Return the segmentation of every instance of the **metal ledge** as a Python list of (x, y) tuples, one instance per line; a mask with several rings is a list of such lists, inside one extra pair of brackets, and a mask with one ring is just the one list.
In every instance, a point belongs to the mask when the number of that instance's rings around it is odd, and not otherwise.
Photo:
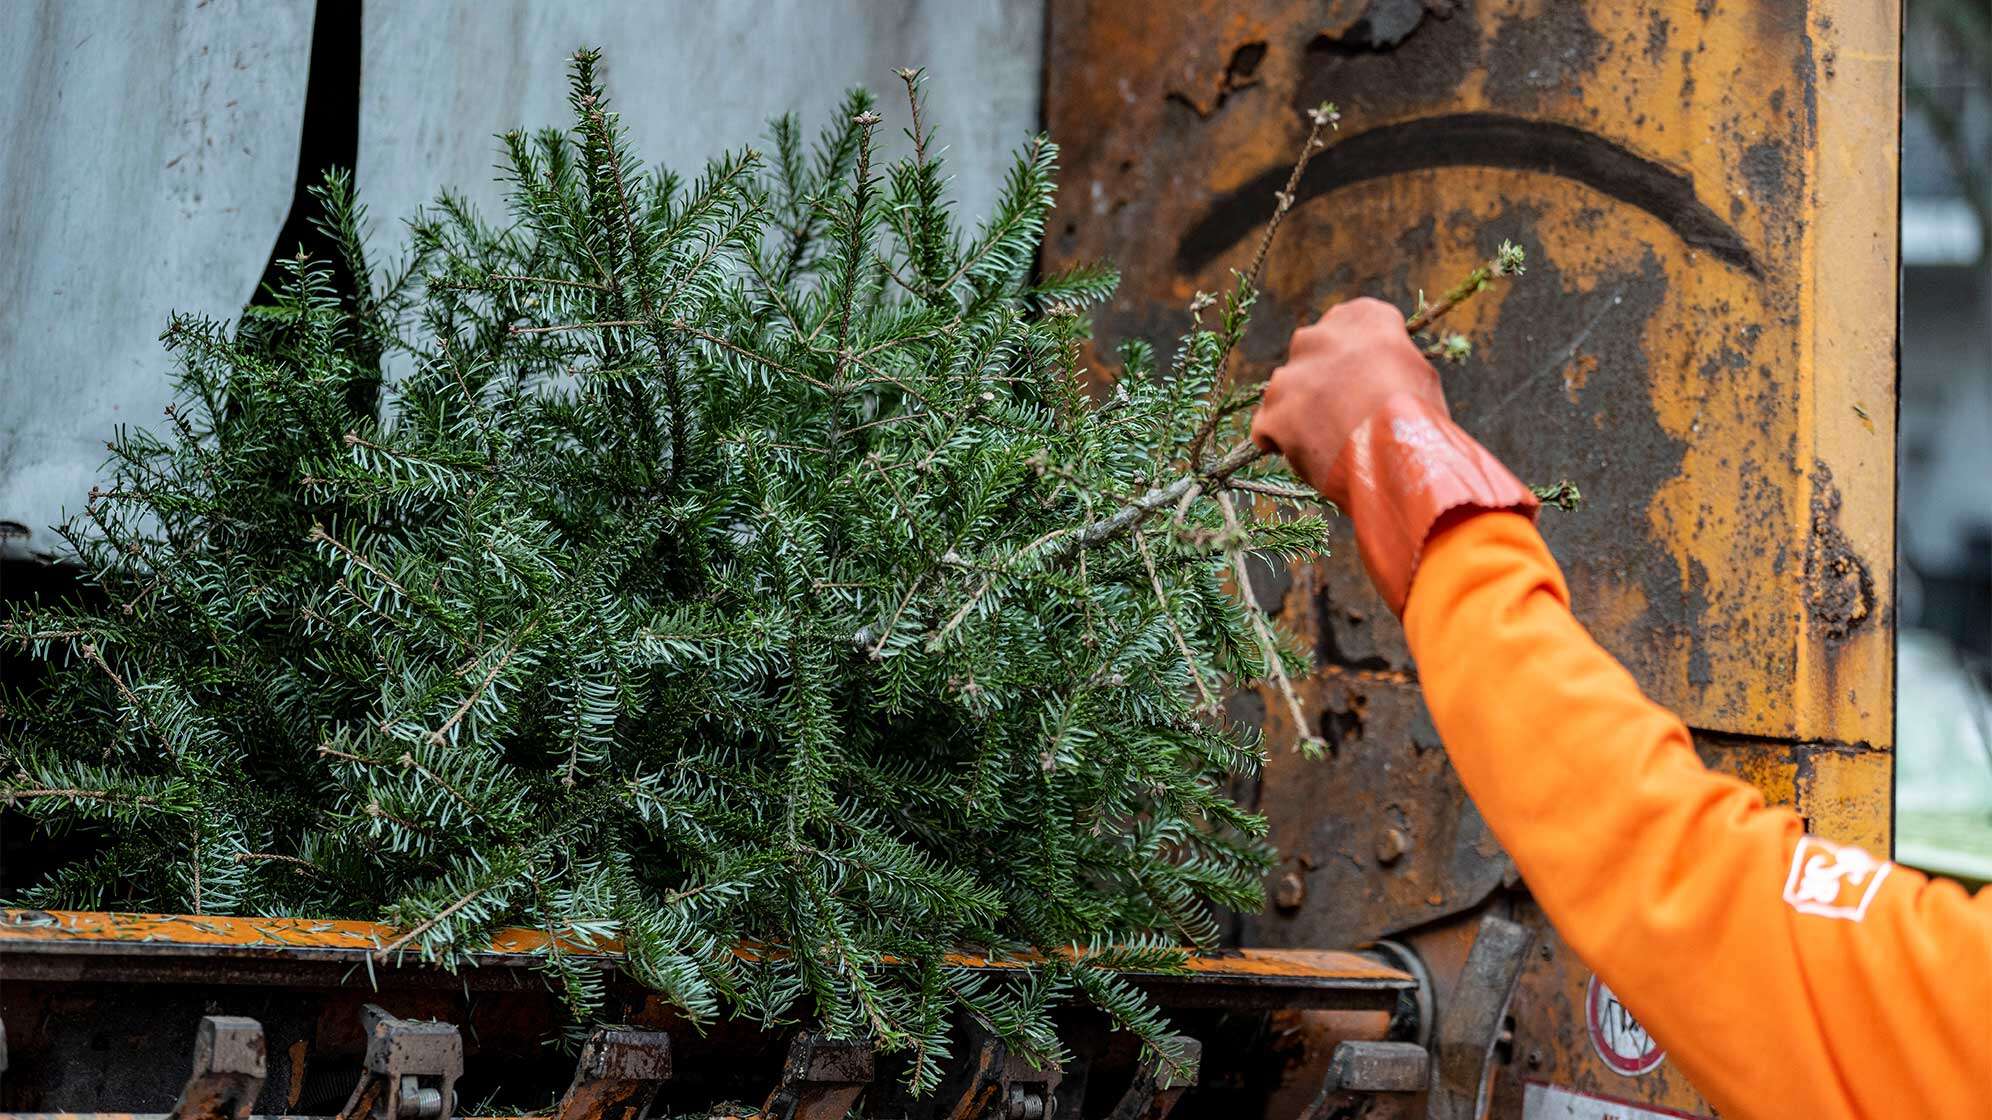
[[(551, 939), (542, 931), (507, 929), (496, 935), (488, 948), (471, 953), (462, 969), (454, 972), (422, 959), (413, 949), (388, 952), (400, 932), (387, 925), (352, 921), (0, 909), (0, 979), (76, 982), (190, 983), (323, 988), (364, 987), (434, 987), (488, 991), (545, 989), (547, 980), (536, 968)], [(1363, 954), (1333, 950), (1245, 949), (1192, 956), (1181, 973), (1138, 973), (1129, 975), (1165, 1007), (1288, 1008), (1390, 1010), (1400, 992), (1416, 988), (1411, 975)], [(622, 960), (621, 946), (613, 940), (563, 941), (562, 950), (615, 971)], [(1032, 959), (954, 954), (949, 963), (977, 971), (1030, 967)], [(744, 945), (735, 951), (747, 959), (782, 950)]]

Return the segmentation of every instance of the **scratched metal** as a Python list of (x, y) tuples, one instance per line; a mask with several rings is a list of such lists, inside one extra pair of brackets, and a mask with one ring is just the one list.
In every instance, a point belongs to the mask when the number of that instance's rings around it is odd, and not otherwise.
[[(1443, 371), (1456, 416), (1529, 481), (1574, 480), (1590, 501), (1579, 513), (1544, 512), (1543, 530), (1566, 572), (1578, 615), (1657, 700), (1684, 715), (1704, 752), (1804, 813), (1819, 833), (1886, 849), (1892, 740), (1894, 368), (1898, 4), (1893, 0), (1691, 0), (1643, 4), (1541, 0), (1188, 0), (1176, 4), (1051, 0), (1046, 93), (1048, 127), (1064, 149), (1064, 186), (1045, 256), (1049, 266), (1110, 256), (1127, 280), (1097, 323), (1098, 356), (1125, 337), (1173, 338), (1196, 291), (1219, 290), (1246, 261), (1304, 132), (1302, 110), (1326, 99), (1343, 107), (1344, 125), (1301, 182), (1243, 350), (1248, 377), (1262, 377), (1280, 360), (1290, 331), (1336, 300), (1369, 293), (1410, 308), (1419, 291), (1444, 288), (1506, 237), (1528, 249), (1529, 274), (1471, 302), (1448, 324), (1476, 340), (1474, 359)], [(1254, 589), (1314, 644), (1322, 670), (1301, 689), (1308, 716), (1335, 751), (1322, 763), (1283, 750), (1295, 735), (1280, 703), (1234, 702), (1233, 715), (1264, 719), (1274, 750), (1258, 794), (1284, 858), (1268, 884), (1274, 905), (1240, 924), (1246, 945), (1346, 945), (1405, 929), (1457, 926), (1504, 888), (1508, 869), (1441, 760), (1398, 625), (1372, 593), (1346, 536), (1335, 555)], [(1610, 1075), (1588, 1061), (1582, 1020), (1525, 977), (1522, 1023), (1568, 1079)], [(1664, 1065), (1632, 1095), (1691, 1109), (1694, 1096)]]

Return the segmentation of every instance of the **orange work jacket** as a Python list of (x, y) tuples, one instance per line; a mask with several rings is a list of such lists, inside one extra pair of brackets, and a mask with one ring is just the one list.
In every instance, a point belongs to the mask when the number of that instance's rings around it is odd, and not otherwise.
[(1572, 617), (1562, 575), (1530, 521), (1519, 514), (1490, 511), (1444, 526), (1427, 544), (1410, 590), (1403, 621), (1431, 715), (1466, 789), (1562, 937), (1630, 1009), (1692, 1083), (1726, 1118), (1992, 1118), (1992, 887), (1971, 896), (1959, 886), (1808, 835), (1794, 811), (1766, 806), (1757, 788), (1702, 766), (1683, 721), (1644, 697), (1634, 680)]

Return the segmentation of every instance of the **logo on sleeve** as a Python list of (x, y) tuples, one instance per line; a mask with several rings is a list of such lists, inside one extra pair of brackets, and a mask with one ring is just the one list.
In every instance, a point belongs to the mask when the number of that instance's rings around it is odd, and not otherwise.
[(1807, 834), (1797, 844), (1783, 894), (1784, 900), (1794, 909), (1802, 913), (1857, 922), (1862, 920), (1881, 884), (1892, 868), (1892, 864), (1876, 859), (1861, 849), (1840, 846)]

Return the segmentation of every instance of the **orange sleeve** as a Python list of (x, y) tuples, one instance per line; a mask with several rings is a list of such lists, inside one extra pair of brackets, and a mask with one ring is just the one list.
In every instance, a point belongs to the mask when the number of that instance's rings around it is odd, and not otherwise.
[(1767, 806), (1754, 786), (1704, 769), (1681, 720), (1645, 698), (1632, 678), (1572, 617), (1562, 576), (1530, 521), (1513, 513), (1481, 513), (1442, 528), (1428, 544), (1410, 589), (1404, 623), (1432, 717), (1466, 789), (1562, 936), (1628, 1006), (1694, 1085), (1726, 1117), (1982, 1117), (1992, 1114), (1992, 888), (1970, 897), (1962, 888), (1806, 835), (1797, 814)]

